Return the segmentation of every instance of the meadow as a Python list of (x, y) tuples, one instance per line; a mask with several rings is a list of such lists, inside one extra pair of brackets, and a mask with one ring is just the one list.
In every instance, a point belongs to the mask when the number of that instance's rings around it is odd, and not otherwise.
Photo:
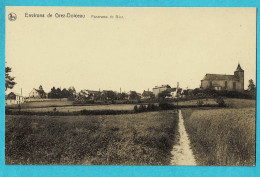
[[(69, 101), (69, 100), (65, 98), (66, 99), (62, 98), (64, 99), (47, 99), (40, 101), (25, 102), (21, 104), (21, 108), (23, 109), (30, 108), (40, 108), (51, 107), (55, 107), (72, 106), (73, 105), (73, 101)], [(9, 105), (6, 107), (11, 108), (16, 108), (19, 106), (15, 105)]]
[(132, 104), (111, 104), (107, 105), (97, 105), (79, 106), (68, 106), (62, 107), (64, 106), (58, 107), (51, 107), (33, 108), (26, 108), (22, 109), (22, 111), (39, 112), (46, 112), (55, 110), (61, 112), (69, 112), (85, 110), (132, 110), (134, 109), (134, 105)]
[(182, 109), (185, 127), (190, 139), (192, 148), (197, 161), (198, 165), (235, 166), (255, 166), (255, 133), (256, 119), (255, 100), (233, 99), (226, 99), (227, 108), (209, 109)]
[[(64, 112), (78, 112), (84, 110), (98, 111), (99, 110), (113, 110), (120, 111), (118, 110), (128, 111), (133, 110), (135, 105), (140, 105), (141, 103), (131, 104), (98, 104), (78, 105), (73, 105), (73, 102), (65, 99), (60, 99), (62, 100), (56, 99), (50, 99), (45, 101), (39, 102), (28, 102), (21, 104), (21, 110), (19, 111), (30, 112), (51, 112), (55, 110), (55, 111)], [(171, 102), (171, 104), (181, 106), (197, 106), (197, 100), (189, 100), (187, 101)], [(214, 99), (202, 99), (205, 105), (214, 106), (218, 105)], [(18, 111), (19, 110), (17, 105), (11, 105), (6, 107), (9, 108), (14, 111)], [(154, 105), (158, 105), (158, 103), (153, 103)], [(147, 105), (149, 103), (142, 103), (143, 104)]]
[(148, 112), (136, 114), (112, 115), (80, 116), (68, 116), (62, 117), (54, 116), (50, 117), (46, 116), (6, 115), (6, 125), (5, 154), (6, 164), (57, 164), (94, 165), (166, 165), (170, 163), (170, 152), (173, 145), (178, 123), (178, 115), (175, 110), (168, 111)]

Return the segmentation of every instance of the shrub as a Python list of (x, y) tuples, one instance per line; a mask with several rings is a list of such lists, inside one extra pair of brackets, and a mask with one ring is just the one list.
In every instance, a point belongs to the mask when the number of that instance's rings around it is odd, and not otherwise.
[(139, 112), (143, 112), (147, 111), (147, 109), (145, 105), (140, 105), (138, 110)]
[(218, 97), (216, 100), (216, 101), (220, 107), (225, 107), (226, 105), (224, 99), (222, 97)]
[(197, 99), (197, 106), (202, 106), (204, 104), (203, 100), (199, 99), (198, 101)]
[(138, 108), (136, 104), (134, 107), (134, 111), (137, 112), (138, 112)]
[(174, 109), (175, 107), (173, 104), (169, 103), (159, 103), (159, 107), (161, 110), (165, 110)]

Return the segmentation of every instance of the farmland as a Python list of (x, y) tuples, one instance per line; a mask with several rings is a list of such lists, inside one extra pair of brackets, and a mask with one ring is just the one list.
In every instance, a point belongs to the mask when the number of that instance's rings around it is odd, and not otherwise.
[(127, 165), (167, 165), (170, 161), (170, 153), (174, 140), (178, 118), (176, 111), (161, 111), (159, 112), (149, 112), (136, 114), (91, 116), (72, 116), (60, 117), (13, 115), (6, 115), (6, 144), (5, 146), (6, 164), (61, 164), (110, 165), (114, 164)]
[(184, 119), (184, 123), (191, 142), (191, 145), (199, 165), (215, 165), (246, 166), (250, 166), (255, 165), (255, 124), (256, 120), (255, 109), (255, 100), (227, 99), (228, 108), (214, 109), (183, 109), (182, 111)]
[[(169, 165), (171, 157), (170, 152), (178, 136), (177, 128), (178, 120), (178, 115), (176, 110), (144, 112), (137, 113), (133, 111), (135, 104), (122, 104), (90, 105), (76, 106), (67, 100), (52, 100), (43, 102), (33, 102), (22, 104), (22, 111), (27, 114), (19, 115), (6, 115), (6, 164), (58, 164), (113, 165)], [(255, 100), (235, 99), (224, 99), (227, 107), (223, 108), (216, 107), (216, 103), (214, 99), (203, 99), (204, 104), (210, 107), (197, 107), (197, 100), (179, 101), (178, 105), (183, 106), (182, 111), (185, 128), (189, 136), (194, 156), (198, 165), (235, 165), (246, 166), (255, 164)], [(123, 111), (127, 113), (116, 115), (101, 115), (102, 110)], [(81, 110), (96, 111), (97, 115), (72, 114)], [(47, 114), (48, 111), (53, 112), (55, 107), (57, 113), (64, 112), (66, 116), (61, 116), (58, 114)], [(109, 114), (112, 111), (102, 111)], [(12, 110), (18, 111), (14, 106)], [(38, 112), (42, 114), (33, 114)]]
[[(30, 112), (50, 112), (54, 110), (56, 111), (63, 112), (75, 112), (83, 110), (133, 110), (135, 105), (139, 103), (133, 104), (104, 104), (102, 105), (98, 104), (78, 105), (73, 105), (73, 102), (65, 99), (59, 100), (60, 99), (55, 99), (51, 100), (51, 99), (47, 101), (37, 102), (29, 102), (21, 104), (21, 111)], [(178, 103), (174, 102), (170, 104), (172, 104), (182, 106), (196, 106), (197, 104), (197, 100), (190, 100), (186, 101), (179, 101)], [(215, 100), (213, 99), (203, 99), (204, 104), (212, 106), (216, 106), (217, 104)], [(7, 107), (10, 108), (15, 111), (15, 110), (19, 110), (18, 109), (17, 105), (12, 105)], [(159, 105), (156, 102), (155, 105)]]
[[(85, 110), (132, 110), (134, 109), (134, 105), (128, 104), (123, 104), (119, 105), (113, 104), (109, 104), (111, 105), (97, 105), (79, 106), (73, 106), (59, 107), (55, 107), (56, 110), (62, 112), (69, 112)], [(22, 109), (23, 111), (38, 112), (44, 112), (53, 111), (54, 107), (44, 107), (40, 108), (28, 108)]]
[[(22, 104), (21, 105), (22, 110), (24, 108), (36, 108), (53, 107), (58, 107), (67, 106), (71, 106), (73, 105), (73, 101), (70, 101), (66, 99), (47, 99), (43, 101), (27, 102), (26, 102)], [(6, 107), (13, 108), (17, 108), (17, 105), (9, 105)]]

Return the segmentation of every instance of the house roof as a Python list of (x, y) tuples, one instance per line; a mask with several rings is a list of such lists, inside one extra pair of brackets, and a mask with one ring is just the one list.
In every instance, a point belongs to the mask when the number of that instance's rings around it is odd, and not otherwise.
[(33, 90), (31, 92), (34, 90), (38, 92), (38, 93), (41, 92), (37, 89), (33, 88)]
[(6, 99), (9, 99), (11, 95), (20, 96), (18, 97), (23, 97), (21, 94), (13, 92), (10, 92), (6, 97)]
[(156, 86), (152, 89), (165, 88), (172, 88), (168, 85), (163, 85), (159, 86)]
[(204, 80), (211, 80), (209, 81), (214, 80), (239, 80), (236, 76), (232, 75), (228, 75), (218, 74), (206, 74), (203, 79)]

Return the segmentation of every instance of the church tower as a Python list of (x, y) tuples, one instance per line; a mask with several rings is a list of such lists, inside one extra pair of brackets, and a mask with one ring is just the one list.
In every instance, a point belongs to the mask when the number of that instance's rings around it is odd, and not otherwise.
[(238, 79), (239, 79), (238, 83), (237, 84), (237, 91), (244, 91), (244, 71), (241, 67), (239, 63), (237, 67), (237, 68), (234, 73), (234, 76)]

